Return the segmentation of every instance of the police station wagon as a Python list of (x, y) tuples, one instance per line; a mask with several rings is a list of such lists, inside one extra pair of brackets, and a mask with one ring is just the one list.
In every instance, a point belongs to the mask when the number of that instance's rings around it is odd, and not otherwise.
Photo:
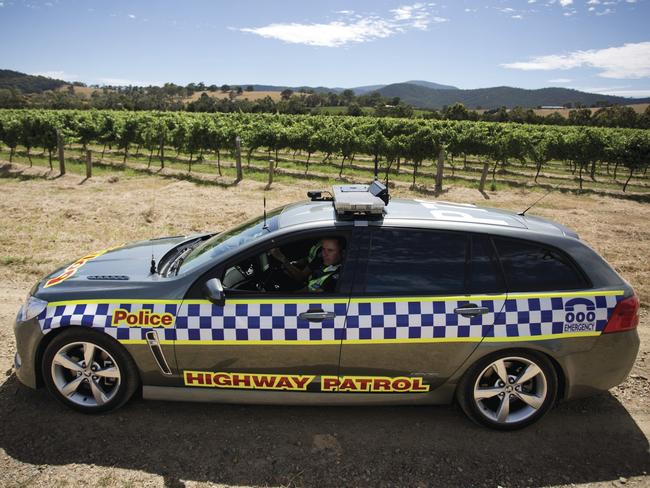
[(86, 255), (35, 284), (14, 325), (18, 351), (14, 362), (19, 380), (32, 388), (44, 385), (60, 402), (85, 413), (101, 412), (120, 407), (140, 388), (145, 399), (270, 404), (437, 404), (457, 401), (472, 420), (497, 429), (515, 429), (531, 424), (547, 412), (558, 400), (574, 398), (609, 389), (626, 379), (640, 346), (637, 331), (639, 302), (630, 285), (572, 231), (546, 219), (506, 211), (433, 201), (389, 199), (385, 187), (376, 183), (334, 188), (332, 192), (309, 192), (310, 201), (288, 205), (222, 233), (155, 239)]

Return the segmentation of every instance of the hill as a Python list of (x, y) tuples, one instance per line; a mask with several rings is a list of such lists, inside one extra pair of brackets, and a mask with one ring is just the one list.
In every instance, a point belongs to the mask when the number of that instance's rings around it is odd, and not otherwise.
[(66, 81), (59, 80), (41, 76), (30, 75), (10, 70), (0, 70), (0, 89), (16, 89), (26, 94), (33, 93), (39, 93), (46, 90), (53, 90), (68, 84)]
[(469, 109), (488, 108), (494, 108), (504, 106), (511, 108), (517, 106), (534, 108), (540, 106), (560, 106), (579, 103), (587, 106), (591, 106), (604, 102), (608, 104), (634, 104), (650, 102), (650, 99), (640, 99), (582, 92), (577, 90), (561, 88), (547, 88), (532, 90), (502, 86), (498, 87), (465, 90), (457, 89), (434, 89), (410, 83), (400, 83), (386, 86), (378, 90), (383, 97), (399, 97), (404, 102), (419, 108), (426, 108), (437, 109), (457, 103), (462, 103)]

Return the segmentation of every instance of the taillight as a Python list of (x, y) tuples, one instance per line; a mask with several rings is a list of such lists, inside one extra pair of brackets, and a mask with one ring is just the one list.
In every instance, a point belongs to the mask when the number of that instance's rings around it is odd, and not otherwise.
[(637, 327), (639, 320), (639, 314), (640, 304), (638, 296), (634, 295), (626, 299), (620, 301), (616, 306), (603, 332), (604, 333), (610, 333), (631, 330)]

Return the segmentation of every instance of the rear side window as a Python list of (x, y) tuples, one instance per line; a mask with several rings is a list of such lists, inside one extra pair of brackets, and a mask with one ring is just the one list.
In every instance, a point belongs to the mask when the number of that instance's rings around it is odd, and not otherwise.
[(587, 284), (572, 262), (561, 252), (530, 242), (511, 239), (495, 238), (494, 240), (504, 271), (509, 291), (517, 292), (530, 291), (543, 291), (566, 290), (585, 288)]
[(457, 293), (462, 292), (465, 287), (466, 256), (468, 245), (468, 237), (462, 234), (432, 231), (425, 231), (406, 229), (379, 229), (373, 232), (366, 276), (366, 292), (379, 294), (408, 295), (415, 294), (419, 295)]

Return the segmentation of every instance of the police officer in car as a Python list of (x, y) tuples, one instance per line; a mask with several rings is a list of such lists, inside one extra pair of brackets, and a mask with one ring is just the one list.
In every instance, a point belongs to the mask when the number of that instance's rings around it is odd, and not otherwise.
[(344, 249), (343, 240), (335, 237), (330, 237), (322, 239), (311, 248), (307, 257), (291, 263), (278, 248), (272, 249), (270, 253), (275, 258), (281, 262), (285, 271), (291, 278), (300, 283), (306, 282), (306, 287), (298, 291), (305, 292), (334, 292), (339, 278)]

